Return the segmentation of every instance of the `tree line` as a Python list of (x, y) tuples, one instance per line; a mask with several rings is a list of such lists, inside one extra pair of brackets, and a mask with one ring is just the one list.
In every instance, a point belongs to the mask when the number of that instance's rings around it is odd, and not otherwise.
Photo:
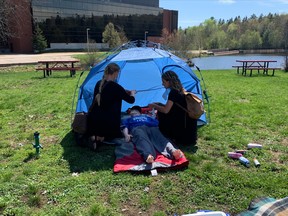
[(217, 21), (212, 17), (206, 20), (198, 26), (189, 27), (185, 29), (180, 29), (172, 34), (168, 34), (164, 29), (162, 32), (163, 43), (176, 50), (198, 50), (221, 49), (227, 49), (231, 50), (236, 49), (288, 49), (288, 14), (284, 15), (274, 14), (269, 14), (266, 16), (259, 16), (253, 15), (249, 18), (245, 17), (242, 20), (239, 15), (233, 19), (232, 18), (226, 21), (222, 19)]

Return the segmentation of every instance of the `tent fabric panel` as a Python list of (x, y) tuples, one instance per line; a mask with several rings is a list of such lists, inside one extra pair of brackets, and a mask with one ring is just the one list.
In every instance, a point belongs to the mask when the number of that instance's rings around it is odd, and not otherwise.
[(165, 102), (162, 95), (165, 90), (161, 83), (162, 83), (161, 78), (161, 74), (158, 70), (157, 66), (153, 60), (146, 61), (139, 61), (135, 62), (127, 61), (125, 67), (121, 72), (118, 82), (121, 85), (126, 89), (131, 90), (136, 90), (137, 92), (135, 96), (135, 104), (129, 104), (125, 102), (122, 103), (122, 111), (126, 111), (129, 108), (134, 105), (138, 105), (143, 107), (147, 105), (152, 102), (161, 102), (161, 103)]
[(168, 57), (169, 55), (167, 52), (159, 49), (153, 49), (146, 47), (147, 48), (140, 47), (138, 48), (131, 48), (126, 50), (122, 50), (118, 55), (113, 58), (113, 61), (127, 61), (152, 59), (159, 58)]
[[(79, 93), (77, 106), (76, 108), (76, 112), (88, 112), (88, 110), (92, 103), (95, 85), (96, 84), (98, 80), (102, 79), (103, 73), (103, 72), (99, 73), (95, 73), (93, 77), (92, 75), (91, 77), (92, 78), (84, 80), (86, 81), (80, 88)], [(91, 71), (90, 72), (91, 74)]]

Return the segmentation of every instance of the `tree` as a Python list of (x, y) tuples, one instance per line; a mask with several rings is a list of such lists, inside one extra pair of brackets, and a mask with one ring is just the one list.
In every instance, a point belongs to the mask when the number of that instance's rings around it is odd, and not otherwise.
[(9, 8), (5, 0), (1, 1), (0, 2), (0, 41), (7, 41), (8, 37), (10, 34), (10, 32), (8, 26), (8, 18)]
[(227, 41), (225, 32), (222, 30), (218, 30), (220, 31), (216, 31), (215, 34), (213, 34), (210, 38), (209, 44), (209, 48), (216, 49), (227, 48)]
[(184, 31), (180, 29), (178, 32), (175, 29), (171, 35), (165, 27), (162, 31), (161, 43), (166, 46), (173, 49), (173, 50), (177, 51), (177, 54), (180, 55), (185, 56), (188, 49), (189, 41), (188, 43), (187, 37), (185, 31)]
[(13, 28), (15, 25), (19, 25), (22, 23), (23, 25), (24, 20), (22, 19), (21, 12), (30, 7), (30, 1), (32, 0), (22, 0), (18, 2), (19, 1), (7, 0), (0, 0), (0, 43), (3, 42), (7, 42), (9, 38), (14, 37), (18, 37), (15, 32)]
[(288, 16), (285, 17), (287, 18), (283, 20), (283, 28), (282, 26), (283, 30), (284, 47), (287, 53), (288, 49)]
[(196, 34), (196, 41), (197, 47), (199, 51), (200, 54), (204, 48), (204, 28), (201, 24), (197, 29)]
[(279, 29), (278, 29), (274, 30), (274, 31), (270, 33), (269, 38), (269, 44), (271, 44), (271, 47), (276, 48), (283, 48), (284, 44), (284, 41), (281, 39), (285, 39), (283, 37), (282, 31)]
[[(204, 49), (208, 49), (211, 48), (210, 46), (209, 48), (209, 43), (211, 44), (209, 40), (211, 40), (211, 36), (217, 32), (218, 31), (218, 27), (216, 22), (212, 16), (210, 19), (204, 21), (203, 26), (203, 34), (201, 34), (202, 39), (203, 37), (203, 42), (202, 44)], [(213, 48), (217, 48), (215, 47), (213, 47)]]
[(170, 36), (169, 31), (165, 28), (163, 28), (162, 31), (161, 38), (161, 42), (163, 45), (170, 46), (171, 43), (173, 43), (172, 38)]
[(118, 32), (117, 30), (120, 39), (120, 43), (123, 44), (128, 42), (129, 41), (125, 33), (124, 28), (120, 26), (116, 26), (118, 30)]
[(241, 35), (240, 42), (240, 44), (241, 48), (246, 49), (254, 49), (261, 48), (262, 44), (262, 40), (259, 33), (260, 32), (248, 30), (244, 33), (246, 34)]
[(38, 24), (35, 29), (35, 31), (33, 37), (33, 46), (34, 50), (37, 50), (39, 52), (43, 52), (47, 46), (47, 42), (44, 36), (43, 37), (43, 33), (42, 31), (39, 27)]
[(103, 33), (102, 34), (103, 39), (101, 40), (105, 43), (108, 43), (109, 47), (109, 48), (113, 48), (120, 45), (121, 43), (120, 37), (117, 31), (115, 30), (114, 25), (114, 24), (110, 22), (105, 27), (105, 29)]
[(235, 49), (239, 47), (239, 42), (240, 30), (238, 25), (234, 23), (232, 23), (228, 25), (227, 32), (226, 31), (227, 37), (227, 46), (228, 48)]

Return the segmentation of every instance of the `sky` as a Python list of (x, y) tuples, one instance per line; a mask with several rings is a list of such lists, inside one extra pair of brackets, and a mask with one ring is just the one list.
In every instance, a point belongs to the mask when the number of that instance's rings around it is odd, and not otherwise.
[(239, 15), (241, 19), (245, 17), (250, 18), (254, 13), (258, 18), (262, 13), (264, 16), (270, 13), (284, 14), (288, 14), (288, 0), (159, 0), (160, 7), (165, 9), (178, 11), (178, 27), (184, 29), (193, 26), (197, 26), (202, 23), (206, 20), (212, 17), (217, 21), (221, 19), (228, 20), (231, 18), (233, 19)]

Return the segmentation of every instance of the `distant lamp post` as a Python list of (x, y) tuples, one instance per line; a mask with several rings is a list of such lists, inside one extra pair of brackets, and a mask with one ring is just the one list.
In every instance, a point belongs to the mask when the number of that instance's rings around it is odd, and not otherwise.
[(146, 43), (148, 31), (145, 31), (144, 40), (145, 38), (145, 45)]
[(89, 54), (89, 36), (88, 31), (89, 33), (90, 28), (88, 28), (86, 29), (87, 41), (87, 48)]

